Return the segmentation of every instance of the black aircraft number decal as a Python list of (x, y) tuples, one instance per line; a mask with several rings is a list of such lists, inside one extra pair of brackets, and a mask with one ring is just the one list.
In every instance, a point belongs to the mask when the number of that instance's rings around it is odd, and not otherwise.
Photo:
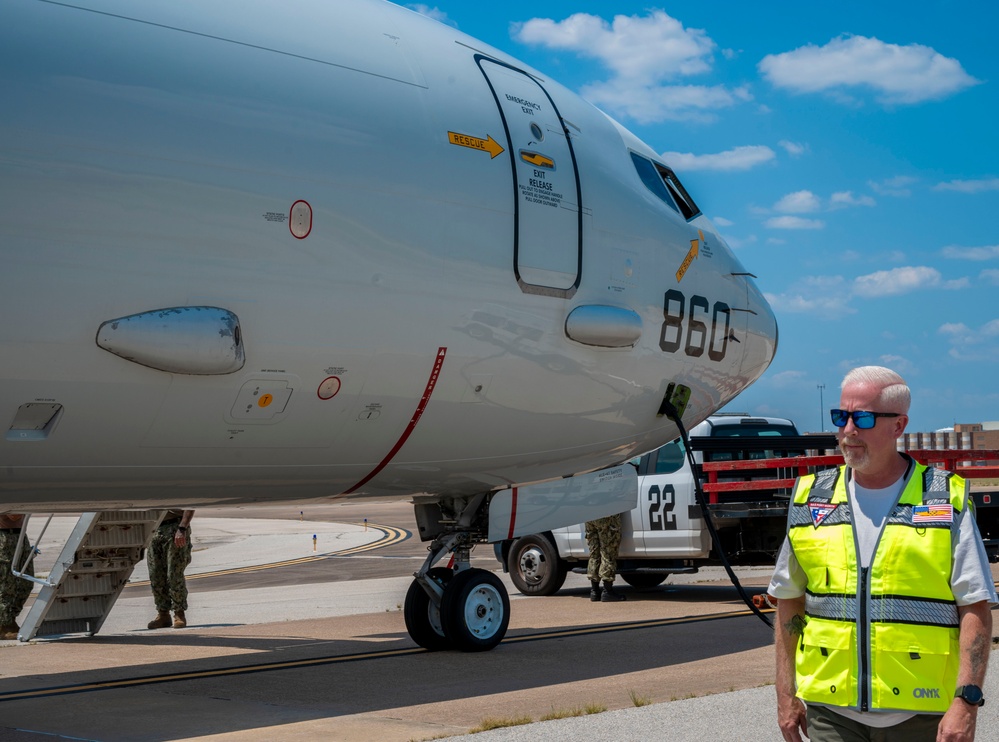
[[(712, 306), (707, 298), (697, 295), (691, 297), (689, 303), (689, 318), (686, 311), (688, 306), (685, 295), (677, 289), (671, 289), (664, 294), (664, 316), (659, 343), (660, 347), (666, 353), (676, 353), (682, 346), (686, 355), (692, 357), (701, 357), (706, 350), (711, 361), (718, 362), (725, 357), (729, 338), (731, 322), (731, 309), (725, 302), (715, 302)], [(710, 331), (707, 325), (710, 316)]]

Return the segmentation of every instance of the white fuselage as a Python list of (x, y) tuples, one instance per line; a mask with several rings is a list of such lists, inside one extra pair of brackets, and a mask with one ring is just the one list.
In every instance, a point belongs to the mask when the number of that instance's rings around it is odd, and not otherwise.
[[(670, 383), (690, 387), (687, 426), (707, 417), (761, 375), (777, 350), (775, 318), (752, 280), (704, 215), (685, 220), (642, 184), (629, 153), (659, 161), (656, 153), (576, 95), (496, 50), (426, 18), (377, 0), (272, 3), (82, 0), (71, 7), (30, 0), (8, 0), (0, 29), (0, 309), (0, 423), (0, 510), (81, 509), (365, 495), (464, 495), (600, 468), (656, 448), (676, 436), (675, 425), (657, 413)], [(119, 354), (100, 344), (103, 323), (163, 308), (217, 307), (238, 318), (240, 357), (227, 368), (184, 331), (138, 328)], [(173, 371), (128, 359), (132, 348), (143, 344), (178, 361)], [(566, 322), (581, 307), (582, 329)]]

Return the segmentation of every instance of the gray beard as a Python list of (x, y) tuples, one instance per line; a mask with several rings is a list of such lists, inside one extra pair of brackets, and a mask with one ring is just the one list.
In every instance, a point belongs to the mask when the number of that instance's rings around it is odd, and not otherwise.
[(851, 451), (840, 450), (843, 455), (845, 464), (855, 470), (863, 472), (864, 470), (870, 462), (868, 452), (865, 450), (861, 455)]

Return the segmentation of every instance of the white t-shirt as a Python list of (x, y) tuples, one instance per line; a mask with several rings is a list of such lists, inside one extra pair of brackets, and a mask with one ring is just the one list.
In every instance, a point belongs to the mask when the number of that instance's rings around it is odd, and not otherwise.
[(847, 486), (849, 503), (854, 517), (858, 547), (858, 558), (863, 569), (869, 567), (872, 561), (878, 538), (885, 520), (897, 501), (901, 490), (902, 479), (883, 489), (871, 489), (860, 487), (851, 476)]

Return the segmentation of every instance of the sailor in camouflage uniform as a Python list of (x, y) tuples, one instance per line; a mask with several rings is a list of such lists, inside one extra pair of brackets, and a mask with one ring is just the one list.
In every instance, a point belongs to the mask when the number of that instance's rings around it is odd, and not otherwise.
[[(32, 590), (32, 583), (12, 574), (12, 564), (21, 530), (23, 515), (7, 514), (0, 516), (0, 640), (17, 640), (19, 629), (16, 620)], [(33, 547), (25, 536), (20, 560), (22, 565)], [(30, 563), (24, 573), (34, 576), (33, 568)]]
[[(590, 601), (613, 602), (625, 600), (624, 596), (614, 591), (612, 585), (615, 578), (617, 557), (622, 535), (622, 515), (618, 514), (585, 523), (586, 537), (590, 552), (587, 574), (591, 584)], [(601, 580), (604, 586), (601, 590)]]
[[(151, 586), (158, 615), (148, 626), (149, 630), (168, 627), (185, 628), (188, 592), (184, 572), (191, 560), (192, 545), (189, 524), (194, 514), (194, 510), (169, 510), (153, 537), (147, 552), (147, 562)], [(175, 614), (171, 625), (170, 613), (171, 608)]]

